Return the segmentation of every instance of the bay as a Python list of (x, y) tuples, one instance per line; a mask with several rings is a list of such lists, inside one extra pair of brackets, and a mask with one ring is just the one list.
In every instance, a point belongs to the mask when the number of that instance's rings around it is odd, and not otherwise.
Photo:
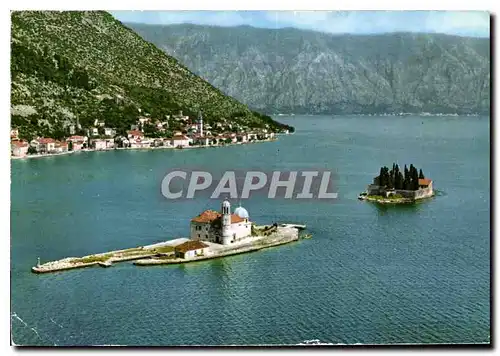
[[(428, 117), (297, 116), (276, 118), (296, 127), (296, 134), (281, 136), (274, 142), (209, 149), (93, 152), (39, 159), (11, 161), (11, 318), (13, 343), (24, 345), (132, 345), (136, 346), (296, 344), (309, 340), (338, 344), (437, 343), (488, 343), (490, 336), (490, 124), (489, 117)], [(45, 261), (153, 243), (189, 234), (189, 220), (205, 209), (219, 209), (219, 201), (199, 199), (174, 202), (166, 200), (160, 193), (161, 180), (168, 171), (186, 166), (220, 172), (253, 168), (265, 171), (316, 168), (334, 171), (339, 198), (333, 202), (254, 198), (241, 202), (256, 223), (283, 221), (306, 223), (314, 238), (283, 246), (243, 255), (185, 265), (142, 267), (123, 262), (107, 269), (93, 268), (43, 275), (32, 274), (30, 270), (39, 255)], [(384, 207), (356, 200), (382, 165), (390, 166), (394, 162), (422, 167), (427, 177), (433, 179), (437, 197), (412, 206)]]

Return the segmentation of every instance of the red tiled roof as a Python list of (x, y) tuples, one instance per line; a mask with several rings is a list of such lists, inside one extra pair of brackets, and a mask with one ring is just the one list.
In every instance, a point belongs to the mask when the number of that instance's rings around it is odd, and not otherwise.
[(55, 143), (55, 140), (52, 138), (40, 138), (39, 141), (39, 143), (43, 144), (54, 143)]
[(419, 179), (418, 182), (419, 185), (426, 186), (430, 185), (432, 182), (432, 180), (425, 178), (427, 179)]
[(188, 251), (197, 250), (203, 248), (209, 247), (209, 246), (200, 241), (195, 241), (189, 240), (179, 245), (174, 248), (176, 252), (180, 252), (184, 253)]
[[(221, 213), (218, 212), (213, 210), (206, 210), (196, 217), (191, 220), (192, 222), (203, 223), (209, 223), (218, 219), (221, 217)], [(232, 224), (237, 223), (244, 221), (244, 219), (235, 214), (231, 214), (231, 222)]]
[(132, 131), (128, 131), (129, 136), (130, 135), (137, 136), (144, 136), (143, 132), (142, 132), (138, 130), (130, 130)]
[(176, 135), (171, 139), (176, 140), (188, 140), (189, 138), (183, 135)]
[(244, 221), (244, 219), (237, 215), (233, 214), (231, 214), (231, 224), (238, 223)]
[(213, 210), (206, 210), (196, 217), (191, 220), (193, 222), (204, 223), (208, 223), (213, 221), (220, 217), (222, 215), (218, 212)]
[(22, 141), (15, 140), (11, 142), (11, 144), (17, 147), (27, 147), (29, 143)]
[(71, 136), (66, 140), (75, 140), (79, 141), (80, 140), (84, 140), (85, 138), (84, 136), (74, 135), (72, 136)]

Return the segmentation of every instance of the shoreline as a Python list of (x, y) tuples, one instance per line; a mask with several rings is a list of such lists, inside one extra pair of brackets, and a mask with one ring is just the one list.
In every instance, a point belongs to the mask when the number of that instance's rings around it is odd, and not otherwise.
[(241, 243), (230, 246), (206, 242), (210, 247), (210, 251), (206, 255), (187, 258), (181, 258), (175, 257), (175, 247), (189, 240), (188, 238), (180, 238), (164, 241), (149, 245), (111, 251), (79, 257), (68, 257), (61, 259), (40, 264), (31, 268), (32, 273), (42, 274), (96, 266), (107, 268), (118, 262), (135, 261), (134, 265), (139, 266), (147, 266), (165, 264), (175, 264), (188, 263), (218, 258), (252, 252), (271, 247), (287, 244), (296, 241), (300, 239), (298, 228), (279, 228), (276, 232), (267, 236), (251, 236)]
[(296, 236), (292, 236), (281, 239), (277, 241), (264, 243), (263, 245), (249, 245), (227, 250), (223, 252), (203, 256), (199, 256), (194, 258), (184, 259), (180, 258), (166, 259), (156, 258), (144, 259), (140, 259), (136, 260), (133, 264), (137, 266), (147, 266), (171, 264), (178, 264), (189, 263), (232, 256), (247, 253), (255, 252), (264, 249), (278, 246), (290, 243), (299, 240), (299, 235), (297, 234)]
[(360, 200), (372, 202), (380, 204), (389, 204), (393, 205), (404, 204), (412, 204), (427, 200), (432, 198), (436, 195), (435, 194), (434, 192), (431, 196), (423, 197), (418, 199), (404, 198), (382, 198), (371, 196), (366, 196), (358, 195), (358, 199)]
[(221, 147), (241, 145), (261, 143), (277, 141), (277, 137), (272, 139), (269, 139), (250, 142), (245, 142), (231, 143), (212, 145), (204, 145), (184, 146), (180, 148), (171, 146), (145, 147), (118, 147), (106, 149), (85, 149), (74, 151), (70, 151), (54, 153), (39, 154), (22, 156), (10, 156), (11, 160), (16, 160), (31, 159), (51, 157), (69, 155), (81, 152), (106, 152), (118, 150), (147, 150), (170, 149), (176, 150), (195, 149), (214, 148)]

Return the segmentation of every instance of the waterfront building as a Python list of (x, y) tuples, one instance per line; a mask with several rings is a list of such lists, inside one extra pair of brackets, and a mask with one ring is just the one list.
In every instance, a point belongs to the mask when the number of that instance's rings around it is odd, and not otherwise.
[(40, 138), (38, 141), (38, 146), (37, 150), (41, 153), (49, 153), (54, 151), (55, 149), (55, 140), (51, 138)]
[(373, 179), (373, 184), (368, 185), (366, 192), (369, 195), (379, 195), (387, 198), (392, 195), (400, 195), (405, 198), (415, 199), (416, 200), (424, 198), (432, 197), (434, 193), (433, 190), (433, 181), (430, 179), (418, 179), (419, 189), (417, 190), (390, 189), (384, 186), (384, 187), (378, 185), (377, 177)]
[(205, 136), (196, 135), (193, 139), (193, 144), (195, 145), (206, 146), (210, 145), (211, 141), (211, 137)]
[(191, 220), (190, 234), (191, 240), (199, 240), (212, 242), (227, 245), (238, 241), (251, 235), (252, 222), (250, 221), (248, 211), (240, 206), (232, 214), (230, 204), (228, 200), (224, 200), (221, 207), (221, 212), (210, 210), (206, 210)]
[(87, 143), (88, 139), (89, 138), (85, 136), (73, 135), (74, 136), (70, 136), (66, 141), (69, 142), (67, 143), (72, 142), (72, 150), (74, 151), (78, 151), (82, 149), (83, 149), (84, 144)]
[(56, 139), (54, 146), (54, 152), (60, 153), (69, 151), (68, 150), (68, 143), (65, 141), (57, 141)]
[(208, 245), (200, 241), (193, 241), (189, 240), (179, 245), (174, 248), (175, 253), (175, 257), (180, 258), (191, 258), (199, 256), (203, 256), (208, 251), (209, 247)]
[(27, 155), (28, 150), (29, 146), (28, 142), (20, 140), (13, 140), (11, 143), (11, 147), (12, 155), (18, 157), (23, 157)]
[(92, 145), (95, 150), (105, 150), (107, 147), (107, 141), (103, 139), (95, 139), (97, 140), (92, 140)]
[(192, 142), (192, 139), (184, 135), (176, 135), (172, 137), (171, 143), (173, 147), (178, 147), (178, 146), (182, 147), (189, 146), (189, 143)]

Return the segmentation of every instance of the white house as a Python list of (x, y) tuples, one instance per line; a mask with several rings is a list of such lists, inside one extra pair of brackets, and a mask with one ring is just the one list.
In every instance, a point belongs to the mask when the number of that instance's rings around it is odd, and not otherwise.
[(17, 128), (14, 128), (10, 130), (10, 135), (11, 139), (17, 139), (19, 134), (19, 132)]
[(116, 130), (112, 128), (104, 128), (104, 135), (109, 136), (114, 136), (116, 134)]
[(145, 123), (149, 123), (151, 119), (148, 117), (139, 117), (138, 121), (139, 121), (141, 125), (144, 125)]
[(221, 212), (211, 210), (207, 210), (191, 220), (190, 233), (191, 240), (202, 240), (226, 245), (236, 242), (246, 237), (251, 236), (251, 229), (252, 223), (249, 219), (249, 215), (245, 208), (239, 206), (232, 214), (229, 201), (225, 200), (222, 204)]
[(179, 245), (174, 248), (176, 258), (191, 258), (199, 256), (203, 256), (209, 250), (209, 246), (200, 241), (187, 241)]
[(28, 142), (24, 141), (15, 140), (11, 142), (11, 147), (12, 155), (18, 157), (23, 157), (27, 155), (29, 146)]
[(78, 151), (82, 149), (84, 144), (87, 143), (88, 139), (89, 138), (85, 136), (73, 135), (74, 136), (70, 136), (66, 141), (69, 142), (67, 143), (72, 142), (72, 150), (74, 151)]
[(171, 139), (171, 143), (173, 147), (182, 147), (189, 146), (189, 143), (192, 142), (192, 139), (184, 135), (176, 135)]
[(94, 136), (98, 136), (99, 134), (98, 128), (96, 127), (91, 127), (90, 130), (90, 135)]
[(55, 141), (54, 150), (54, 151), (59, 153), (63, 152), (67, 152), (68, 150), (68, 143), (65, 141)]
[(107, 140), (103, 139), (95, 139), (97, 140), (92, 140), (92, 145), (95, 150), (103, 150), (107, 149)]
[(40, 152), (54, 152), (55, 148), (55, 140), (51, 138), (40, 138), (38, 141), (38, 146), (37, 150)]
[(94, 124), (94, 126), (104, 127), (105, 126), (105, 122), (103, 120), (95, 119)]

